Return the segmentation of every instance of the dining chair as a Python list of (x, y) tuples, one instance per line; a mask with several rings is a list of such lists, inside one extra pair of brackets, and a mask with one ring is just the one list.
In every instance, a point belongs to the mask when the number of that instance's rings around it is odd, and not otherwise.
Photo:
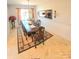
[[(44, 35), (45, 27), (40, 26), (38, 30), (34, 36), (34, 41), (35, 47), (36, 49), (37, 44), (41, 43), (43, 42), (43, 46), (44, 44)], [(37, 43), (37, 42), (38, 42), (39, 43)]]
[(22, 28), (25, 38), (26, 36), (26, 41), (27, 39), (27, 32), (22, 24)]
[(37, 20), (33, 22), (34, 25), (39, 27), (40, 25), (41, 27), (41, 20)]

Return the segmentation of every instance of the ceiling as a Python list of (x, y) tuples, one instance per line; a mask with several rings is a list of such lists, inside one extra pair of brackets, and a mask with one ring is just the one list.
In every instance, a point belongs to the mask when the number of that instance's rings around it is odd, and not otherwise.
[[(7, 4), (28, 4), (28, 0), (7, 0)], [(53, 0), (29, 0), (29, 1), (31, 5), (35, 5), (41, 3), (49, 2), (50, 4), (50, 1), (55, 1)]]

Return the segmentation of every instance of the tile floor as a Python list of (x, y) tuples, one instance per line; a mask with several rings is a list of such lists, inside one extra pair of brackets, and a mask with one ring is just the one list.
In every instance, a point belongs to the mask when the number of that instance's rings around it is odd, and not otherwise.
[(7, 46), (8, 44), (7, 49), (7, 54), (8, 52), (7, 56), (8, 58), (6, 59), (71, 59), (71, 44), (70, 46), (71, 42), (67, 40), (62, 38), (63, 37), (57, 36), (57, 35), (53, 33), (54, 36), (53, 36), (46, 41), (45, 40), (45, 45), (41, 44), (38, 46), (37, 47), (37, 48), (34, 47), (19, 54), (18, 53), (17, 40), (17, 32), (16, 28), (12, 30), (11, 31), (7, 41)]

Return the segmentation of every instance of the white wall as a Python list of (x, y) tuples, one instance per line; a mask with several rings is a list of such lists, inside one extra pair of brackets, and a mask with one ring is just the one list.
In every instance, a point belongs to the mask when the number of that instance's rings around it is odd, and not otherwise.
[[(60, 36), (64, 38), (65, 39), (70, 40), (70, 26), (62, 24), (63, 23), (59, 23), (53, 20), (48, 19), (44, 18), (38, 18), (41, 19), (43, 27), (44, 26), (46, 30), (47, 31), (51, 33), (51, 34), (55, 33), (55, 34)], [(58, 18), (57, 20), (59, 20)]]
[[(11, 32), (11, 23), (9, 22), (9, 18), (10, 16), (16, 16), (16, 11), (15, 8), (12, 8), (10, 6), (7, 6), (7, 18), (8, 18), (8, 21), (7, 21), (7, 34), (8, 34), (8, 38)], [(15, 23), (15, 24), (17, 24)], [(16, 21), (15, 21), (16, 22)]]
[[(7, 20), (7, 30), (8, 28), (7, 33), (7, 37), (9, 37), (10, 29), (9, 21)], [(7, 19), (8, 19), (9, 15), (7, 14)], [(8, 13), (8, 9), (7, 7), (7, 12)]]
[(45, 1), (41, 3), (41, 1), (38, 5), (38, 7), (37, 11), (49, 9), (52, 9), (53, 11), (56, 10), (57, 14), (57, 18), (55, 18), (51, 20), (43, 18), (40, 18), (42, 22), (42, 25), (46, 27), (46, 31), (47, 29), (50, 33), (54, 33), (66, 39), (70, 40), (71, 38), (70, 33), (71, 35), (71, 1), (69, 0), (52, 0), (48, 3), (47, 4), (48, 1), (47, 0)]

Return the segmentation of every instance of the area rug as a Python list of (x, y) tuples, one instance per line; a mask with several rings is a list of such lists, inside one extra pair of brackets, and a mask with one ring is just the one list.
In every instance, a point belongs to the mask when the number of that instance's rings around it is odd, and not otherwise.
[[(18, 49), (18, 53), (21, 53), (32, 48), (32, 47), (36, 47), (35, 46), (34, 42), (29, 42), (31, 43), (24, 44), (24, 39), (23, 41), (22, 33), (20, 28), (17, 28), (17, 41)], [(46, 31), (45, 30), (44, 36), (44, 43), (45, 45), (45, 41), (51, 37), (53, 36), (53, 35)], [(41, 44), (42, 42), (43, 44), (43, 41), (39, 42), (41, 43), (37, 42), (36, 44), (37, 46)]]

